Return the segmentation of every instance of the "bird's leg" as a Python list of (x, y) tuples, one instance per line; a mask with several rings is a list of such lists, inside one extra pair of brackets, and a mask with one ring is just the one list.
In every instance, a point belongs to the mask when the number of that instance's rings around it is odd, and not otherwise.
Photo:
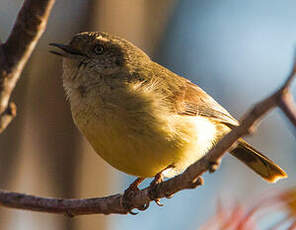
[(138, 191), (139, 190), (138, 186), (144, 181), (144, 178), (139, 177), (131, 184), (130, 185), (125, 191), (125, 192), (130, 190), (134, 191)]
[[(138, 185), (140, 185), (144, 180), (144, 178), (138, 177), (124, 192), (122, 199), (122, 205), (125, 209), (129, 210), (129, 213), (133, 215), (134, 215), (138, 214), (136, 212), (132, 212), (132, 206), (131, 201), (136, 192), (140, 191), (139, 190)], [(147, 204), (140, 208), (137, 208), (142, 211), (148, 208), (149, 204)]]
[(160, 171), (162, 172), (157, 173), (154, 177), (153, 181), (150, 183), (150, 187), (155, 187), (156, 185), (161, 183), (162, 181), (163, 183), (164, 178), (163, 174), (164, 170)]
[(160, 203), (160, 199), (159, 198), (155, 198), (156, 196), (156, 186), (162, 182), (164, 181), (164, 172), (167, 170), (169, 170), (175, 167), (171, 165), (167, 167), (155, 175), (154, 179), (153, 180), (150, 184), (150, 188), (149, 193), (151, 199), (155, 201), (155, 203), (159, 206), (164, 206), (162, 205), (164, 204)]

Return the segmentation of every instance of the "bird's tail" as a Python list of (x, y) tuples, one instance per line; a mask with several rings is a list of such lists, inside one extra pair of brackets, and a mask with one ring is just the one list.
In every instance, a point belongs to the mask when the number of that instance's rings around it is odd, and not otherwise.
[(236, 148), (231, 151), (231, 154), (237, 158), (244, 163), (255, 172), (267, 181), (271, 183), (275, 183), (277, 180), (288, 177), (285, 171), (281, 169), (281, 168), (268, 158), (262, 154), (242, 139), (240, 139), (238, 144)]

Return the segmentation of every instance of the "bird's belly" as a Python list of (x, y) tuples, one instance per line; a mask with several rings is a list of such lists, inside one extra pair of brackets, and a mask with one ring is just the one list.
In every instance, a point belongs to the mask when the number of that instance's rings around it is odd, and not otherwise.
[(116, 117), (104, 117), (104, 119), (90, 119), (87, 124), (80, 124), (79, 119), (74, 119), (77, 125), (97, 153), (112, 166), (126, 173), (140, 177), (152, 177), (169, 166), (174, 166), (172, 170), (166, 171), (166, 176), (171, 177), (184, 170), (191, 164), (202, 157), (213, 145), (216, 135), (216, 126), (206, 118), (200, 117), (196, 117), (173, 115), (164, 120), (155, 122), (149, 122), (138, 124), (131, 122), (131, 123), (124, 119), (116, 119)]

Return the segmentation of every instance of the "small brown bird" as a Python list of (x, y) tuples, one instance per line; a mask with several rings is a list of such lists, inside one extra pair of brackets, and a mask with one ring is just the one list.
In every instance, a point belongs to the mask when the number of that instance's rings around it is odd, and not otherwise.
[[(196, 85), (151, 60), (143, 51), (124, 39), (101, 32), (85, 32), (75, 35), (70, 43), (66, 45), (54, 43), (50, 44), (62, 50), (51, 52), (63, 57), (63, 84), (68, 98), (70, 102), (73, 119), (79, 129), (99, 155), (114, 167), (124, 172), (138, 177), (134, 186), (140, 183), (144, 178), (162, 175), (168, 177), (174, 176), (202, 157), (226, 134), (239, 123), (230, 114), (211, 97)], [(286, 173), (277, 165), (246, 142), (240, 139), (237, 147), (231, 151), (232, 155), (239, 159), (263, 178), (269, 182), (275, 182), (279, 179), (287, 177)]]

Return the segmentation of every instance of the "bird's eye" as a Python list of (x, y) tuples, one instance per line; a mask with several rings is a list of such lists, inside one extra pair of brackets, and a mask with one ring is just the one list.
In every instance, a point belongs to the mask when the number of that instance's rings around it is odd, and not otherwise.
[(97, 45), (94, 47), (94, 51), (97, 55), (101, 55), (104, 51), (104, 47), (101, 45)]

